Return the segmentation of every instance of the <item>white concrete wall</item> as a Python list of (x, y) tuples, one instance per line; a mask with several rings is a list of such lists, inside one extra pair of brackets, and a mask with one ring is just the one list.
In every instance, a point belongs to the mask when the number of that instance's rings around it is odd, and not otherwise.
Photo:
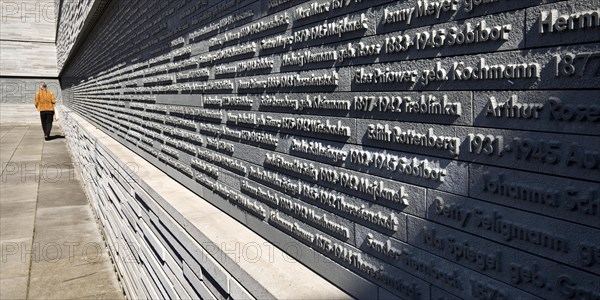
[(55, 39), (56, 27), (56, 0), (0, 0), (0, 76), (39, 77), (57, 77), (58, 75)]

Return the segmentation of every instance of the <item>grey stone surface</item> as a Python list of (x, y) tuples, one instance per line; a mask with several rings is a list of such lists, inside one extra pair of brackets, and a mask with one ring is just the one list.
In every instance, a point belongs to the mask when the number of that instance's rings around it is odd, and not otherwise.
[(428, 25), (432, 25), (446, 21), (453, 20), (463, 20), (475, 17), (486, 16), (493, 16), (498, 13), (514, 11), (529, 7), (533, 8), (544, 3), (558, 2), (554, 0), (547, 1), (545, 0), (539, 0), (523, 2), (479, 1), (472, 1), (448, 1), (447, 7), (451, 5), (452, 9), (444, 9), (443, 5), (439, 13), (435, 9), (433, 14), (423, 14), (418, 12), (418, 6), (413, 2), (409, 2), (391, 3), (378, 8), (380, 14), (383, 15), (383, 10), (386, 9), (390, 12), (401, 11), (406, 10), (411, 12), (410, 23), (402, 19), (395, 22), (380, 22), (377, 32), (386, 31), (395, 31)]
[(597, 92), (593, 91), (560, 91), (483, 92), (475, 92), (473, 101), (474, 105), (474, 122), (476, 126), (525, 130), (532, 130), (548, 132), (559, 132), (588, 135), (598, 135), (598, 118), (600, 114), (600, 108), (597, 101)]
[(465, 128), (458, 128), (461, 136), (467, 137), (462, 144), (461, 158), (468, 161), (542, 173), (589, 180), (596, 182), (600, 181), (600, 159), (598, 150), (600, 146), (600, 136), (589, 136), (553, 133), (494, 129), (486, 129), (484, 137), (479, 129)]
[(599, 213), (597, 195), (600, 185), (597, 183), (554, 177), (507, 169), (479, 165), (470, 167), (470, 196), (482, 200), (527, 211), (598, 228), (600, 224), (598, 220)]
[(17, 277), (8, 279), (4, 279), (0, 280), (0, 290), (1, 288), (0, 297), (3, 299), (26, 299), (26, 294), (28, 281), (28, 277)]
[(598, 13), (598, 6), (596, 2), (592, 1), (586, 1), (577, 0), (573, 1), (565, 1), (527, 9), (526, 24), (526, 30), (528, 33), (526, 41), (528, 47), (535, 47), (553, 45), (560, 45), (591, 42), (597, 42), (600, 38), (600, 34), (597, 29), (598, 25), (598, 19), (596, 16)]
[(184, 269), (183, 267), (185, 277), (197, 293), (203, 299), (216, 299), (216, 298), (212, 293), (206, 286), (195, 274), (188, 266), (184, 264)]
[(428, 209), (427, 220), (433, 221), (495, 241), (501, 244), (508, 245), (539, 256), (543, 258), (549, 258), (571, 266), (575, 266), (600, 275), (600, 268), (593, 265), (587, 267), (577, 249), (582, 249), (585, 244), (597, 244), (600, 236), (588, 234), (588, 228), (580, 225), (571, 224), (541, 216), (537, 216), (492, 204), (487, 204), (482, 202), (474, 203), (471, 199), (435, 191), (429, 191), (428, 196)]
[[(556, 89), (595, 88), (595, 68), (584, 68), (580, 65), (580, 69), (584, 74), (577, 76), (555, 76), (555, 54), (562, 57), (568, 53), (596, 53), (598, 49), (598, 44), (582, 44), (584, 45), (568, 46), (564, 47), (551, 54), (548, 49), (519, 50), (489, 54), (482, 54), (439, 59), (417, 60), (411, 62), (374, 64), (365, 66), (362, 73), (356, 73), (361, 69), (347, 67), (340, 70), (344, 80), (351, 85), (352, 91), (372, 91), (393, 90), (399, 87), (392, 83), (374, 84), (356, 82), (361, 75), (367, 76), (386, 69), (409, 73), (416, 80), (399, 83), (401, 89), (432, 90), (499, 90), (522, 89)], [(476, 72), (484, 67), (507, 65), (527, 64), (529, 71), (518, 77), (508, 76), (497, 79), (475, 79), (468, 70), (472, 70)], [(422, 79), (423, 71), (432, 71), (436, 73), (440, 71), (440, 80), (431, 82)], [(467, 73), (463, 72), (463, 68), (467, 69)], [(535, 74), (539, 71), (539, 77)], [(485, 77), (474, 74), (481, 78)]]
[[(105, 245), (100, 236), (86, 197), (82, 189), (80, 180), (74, 175), (69, 154), (62, 139), (55, 139), (47, 142), (42, 139), (43, 134), (39, 125), (23, 125), (7, 123), (2, 119), (2, 127), (7, 130), (0, 143), (3, 154), (6, 165), (2, 172), (0, 200), (0, 238), (3, 256), (0, 268), (0, 298), (5, 299), (63, 299), (76, 297), (118, 299), (123, 298), (123, 294), (114, 274)], [(59, 124), (55, 124), (55, 134), (63, 133)]]
[(491, 292), (496, 290), (498, 294), (508, 294), (509, 299), (524, 290), (543, 299), (567, 296), (568, 290), (559, 288), (573, 285), (578, 286), (593, 286), (597, 276), (576, 268), (558, 264), (554, 261), (541, 258), (533, 254), (529, 254), (511, 247), (502, 246), (483, 238), (475, 237), (467, 232), (460, 232), (438, 224), (414, 217), (408, 217), (409, 242), (446, 259), (504, 282), (506, 285), (488, 278), (475, 276), (469, 277), (469, 284), (473, 285), (473, 281), (483, 283), (483, 286), (477, 285), (469, 291), (473, 296), (478, 294), (477, 290), (487, 290)]
[[(482, 283), (478, 280), (480, 270), (470, 270), (459, 266), (443, 258), (438, 257), (420, 249), (392, 239), (389, 239), (383, 235), (366, 231), (362, 231), (360, 236), (357, 242), (364, 251), (389, 262), (391, 264), (414, 275), (456, 295), (463, 299), (477, 297), (477, 293), (478, 285)], [(513, 288), (508, 285), (495, 280), (487, 280), (486, 285), (496, 286), (507, 298), (529, 298), (536, 299), (534, 295), (525, 293)], [(492, 264), (497, 262), (498, 256), (492, 256), (495, 254), (491, 253), (489, 255)], [(407, 227), (411, 235), (411, 241), (414, 242), (417, 238), (412, 238), (414, 227)], [(434, 295), (430, 295), (427, 299), (434, 299)]]

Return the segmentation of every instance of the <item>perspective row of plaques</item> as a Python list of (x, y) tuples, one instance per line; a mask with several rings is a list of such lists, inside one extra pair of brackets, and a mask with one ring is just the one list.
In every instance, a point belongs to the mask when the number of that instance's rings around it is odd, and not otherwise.
[[(328, 279), (344, 289), (352, 289), (341, 278), (358, 275), (356, 285), (375, 290), (381, 299), (391, 296), (409, 299), (475, 299), (600, 298), (600, 111), (598, 83), (600, 78), (600, 3), (596, 1), (465, 1), (295, 1), (265, 1), (220, 1), (157, 3), (145, 7), (140, 0), (124, 7), (111, 3), (95, 30), (64, 70), (64, 94), (71, 108), (216, 206), (269, 239), (291, 238), (332, 263)], [(322, 260), (302, 261), (317, 271)]]

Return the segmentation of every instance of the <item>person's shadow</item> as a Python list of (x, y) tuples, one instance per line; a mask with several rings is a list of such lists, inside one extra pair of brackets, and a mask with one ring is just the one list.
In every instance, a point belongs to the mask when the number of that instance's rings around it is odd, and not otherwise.
[(63, 135), (52, 135), (54, 136), (49, 136), (48, 140), (60, 139), (64, 139), (66, 137)]

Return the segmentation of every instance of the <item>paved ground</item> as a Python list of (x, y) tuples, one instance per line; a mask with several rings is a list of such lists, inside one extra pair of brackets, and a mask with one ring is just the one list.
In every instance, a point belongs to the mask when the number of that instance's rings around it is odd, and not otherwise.
[[(58, 137), (50, 141), (44, 141), (39, 119), (29, 124), (6, 123), (12, 119), (1, 118), (0, 127), (0, 156), (2, 163), (2, 173), (0, 187), (0, 299), (123, 299), (123, 295), (92, 212), (82, 188), (80, 179), (75, 173), (64, 138)], [(61, 135), (62, 131), (56, 121), (51, 135)]]

